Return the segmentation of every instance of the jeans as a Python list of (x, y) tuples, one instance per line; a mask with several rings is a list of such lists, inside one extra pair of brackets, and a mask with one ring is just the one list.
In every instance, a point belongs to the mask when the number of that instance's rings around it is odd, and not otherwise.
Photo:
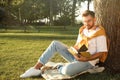
[(64, 44), (58, 41), (52, 41), (52, 42), (49, 46), (44, 52), (41, 56), (38, 61), (44, 65), (53, 57), (56, 52), (58, 52), (63, 58), (69, 62), (69, 63), (64, 66), (62, 66), (58, 69), (61, 69), (59, 71), (63, 74), (71, 76), (86, 70), (93, 67), (89, 62), (87, 62), (77, 61), (72, 54), (69, 53), (67, 49), (69, 48)]

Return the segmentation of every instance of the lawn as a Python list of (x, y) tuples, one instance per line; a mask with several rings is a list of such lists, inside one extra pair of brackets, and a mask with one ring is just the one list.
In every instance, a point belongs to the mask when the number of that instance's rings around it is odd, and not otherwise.
[[(34, 65), (37, 61), (39, 57), (45, 50), (51, 42), (51, 41), (56, 40), (60, 41), (69, 46), (70, 46), (74, 45), (76, 40), (78, 31), (75, 30), (77, 29), (72, 29), (67, 31), (57, 30), (59, 31), (53, 30), (49, 30), (48, 33), (46, 29), (46, 31), (42, 31), (38, 33), (18, 33), (14, 32), (0, 33), (0, 80), (45, 80), (41, 77), (37, 77), (22, 79), (19, 78), (20, 74), (21, 74), (26, 70)], [(120, 80), (120, 74), (115, 75), (111, 75), (109, 72), (105, 71), (104, 72), (95, 74), (86, 74), (79, 76), (71, 80)], [(51, 60), (51, 61), (58, 62), (64, 62), (66, 61), (59, 56), (60, 55), (55, 55)]]

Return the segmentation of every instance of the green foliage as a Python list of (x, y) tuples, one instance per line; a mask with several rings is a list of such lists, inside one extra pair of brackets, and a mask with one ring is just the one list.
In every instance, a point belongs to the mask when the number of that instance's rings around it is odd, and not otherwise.
[(16, 5), (14, 6), (22, 4), (24, 1), (25, 0), (11, 0), (11, 5)]
[[(32, 24), (36, 23), (35, 24), (40, 22), (41, 23), (43, 19), (44, 19), (46, 24), (49, 25), (55, 21), (55, 26), (56, 24), (63, 25), (67, 25), (75, 22), (74, 18), (80, 14), (76, 14), (75, 11), (76, 11), (80, 8), (81, 2), (85, 1), (87, 0), (76, 0), (76, 2), (74, 4), (74, 9), (73, 6), (73, 0), (1, 0), (0, 3), (1, 4), (5, 3), (4, 4), (6, 5), (1, 6), (5, 8), (6, 12), (8, 15), (8, 16), (12, 17), (8, 22), (15, 23), (17, 22), (14, 22), (15, 21), (16, 21), (20, 23), (21, 24)], [(75, 6), (77, 3), (78, 5), (75, 8)], [(14, 21), (10, 21), (11, 19), (14, 20)], [(6, 24), (10, 25), (7, 23), (6, 23)], [(5, 20), (4, 22), (6, 22)]]
[(71, 24), (71, 19), (69, 17), (65, 16), (61, 16), (59, 19), (54, 21), (54, 25), (58, 26), (62, 26), (61, 25), (67, 26)]
[[(18, 10), (18, 8), (20, 8), (20, 12), (21, 14), (22, 20), (26, 19), (30, 21), (32, 21), (45, 18), (49, 17), (50, 6), (49, 3), (50, 0), (24, 0), (24, 3), (22, 5), (14, 6), (14, 8)], [(56, 0), (52, 0), (54, 1), (53, 4), (54, 2), (53, 7), (53, 11), (54, 13), (52, 14), (56, 15), (58, 11), (57, 12), (57, 8), (58, 10)]]

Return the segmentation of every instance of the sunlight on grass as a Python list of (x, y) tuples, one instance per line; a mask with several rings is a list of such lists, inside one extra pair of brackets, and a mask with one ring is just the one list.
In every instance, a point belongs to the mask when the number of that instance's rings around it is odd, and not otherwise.
[[(56, 33), (57, 34), (39, 33), (0, 33), (0, 80), (23, 80), (19, 78), (20, 74), (21, 74), (26, 70), (34, 65), (37, 61), (39, 57), (45, 50), (53, 40), (58, 40), (64, 43), (69, 46), (70, 46), (74, 45), (77, 37), (77, 35), (68, 35)], [(79, 80), (80, 77), (80, 80), (118, 80), (119, 77), (120, 79), (119, 75), (113, 76), (105, 72), (104, 73), (96, 74), (88, 74), (82, 75), (79, 77), (75, 78), (75, 80)], [(51, 59), (51, 60), (55, 62), (65, 62), (65, 60), (57, 54)], [(36, 77), (32, 78), (28, 78), (24, 80), (45, 80), (41, 77)]]
[[(58, 41), (62, 36), (63, 35), (55, 34), (34, 34), (30, 33), (32, 34), (27, 33), (29, 34), (17, 33), (0, 33), (0, 66), (1, 64), (0, 69), (0, 80), (4, 80), (11, 79), (9, 80), (15, 79), (19, 79), (19, 75), (23, 73), (25, 70), (34, 65), (37, 61), (39, 57), (45, 50), (51, 42), (51, 41), (56, 39), (56, 36)], [(64, 42), (66, 44), (69, 42), (68, 46), (69, 45), (73, 45), (75, 42), (75, 40), (68, 40), (68, 39), (73, 36), (70, 36), (66, 35), (66, 40), (62, 39), (60, 41)], [(59, 61), (66, 61), (62, 59), (59, 55), (55, 55), (55, 57), (53, 57), (52, 61), (58, 62)], [(61, 58), (58, 58), (59, 57)]]

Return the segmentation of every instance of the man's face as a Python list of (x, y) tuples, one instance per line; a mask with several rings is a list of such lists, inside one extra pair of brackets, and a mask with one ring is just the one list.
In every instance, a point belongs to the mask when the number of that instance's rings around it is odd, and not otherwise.
[(95, 24), (96, 19), (94, 18), (90, 15), (86, 16), (83, 16), (82, 18), (84, 26), (85, 26), (89, 29), (91, 29)]

